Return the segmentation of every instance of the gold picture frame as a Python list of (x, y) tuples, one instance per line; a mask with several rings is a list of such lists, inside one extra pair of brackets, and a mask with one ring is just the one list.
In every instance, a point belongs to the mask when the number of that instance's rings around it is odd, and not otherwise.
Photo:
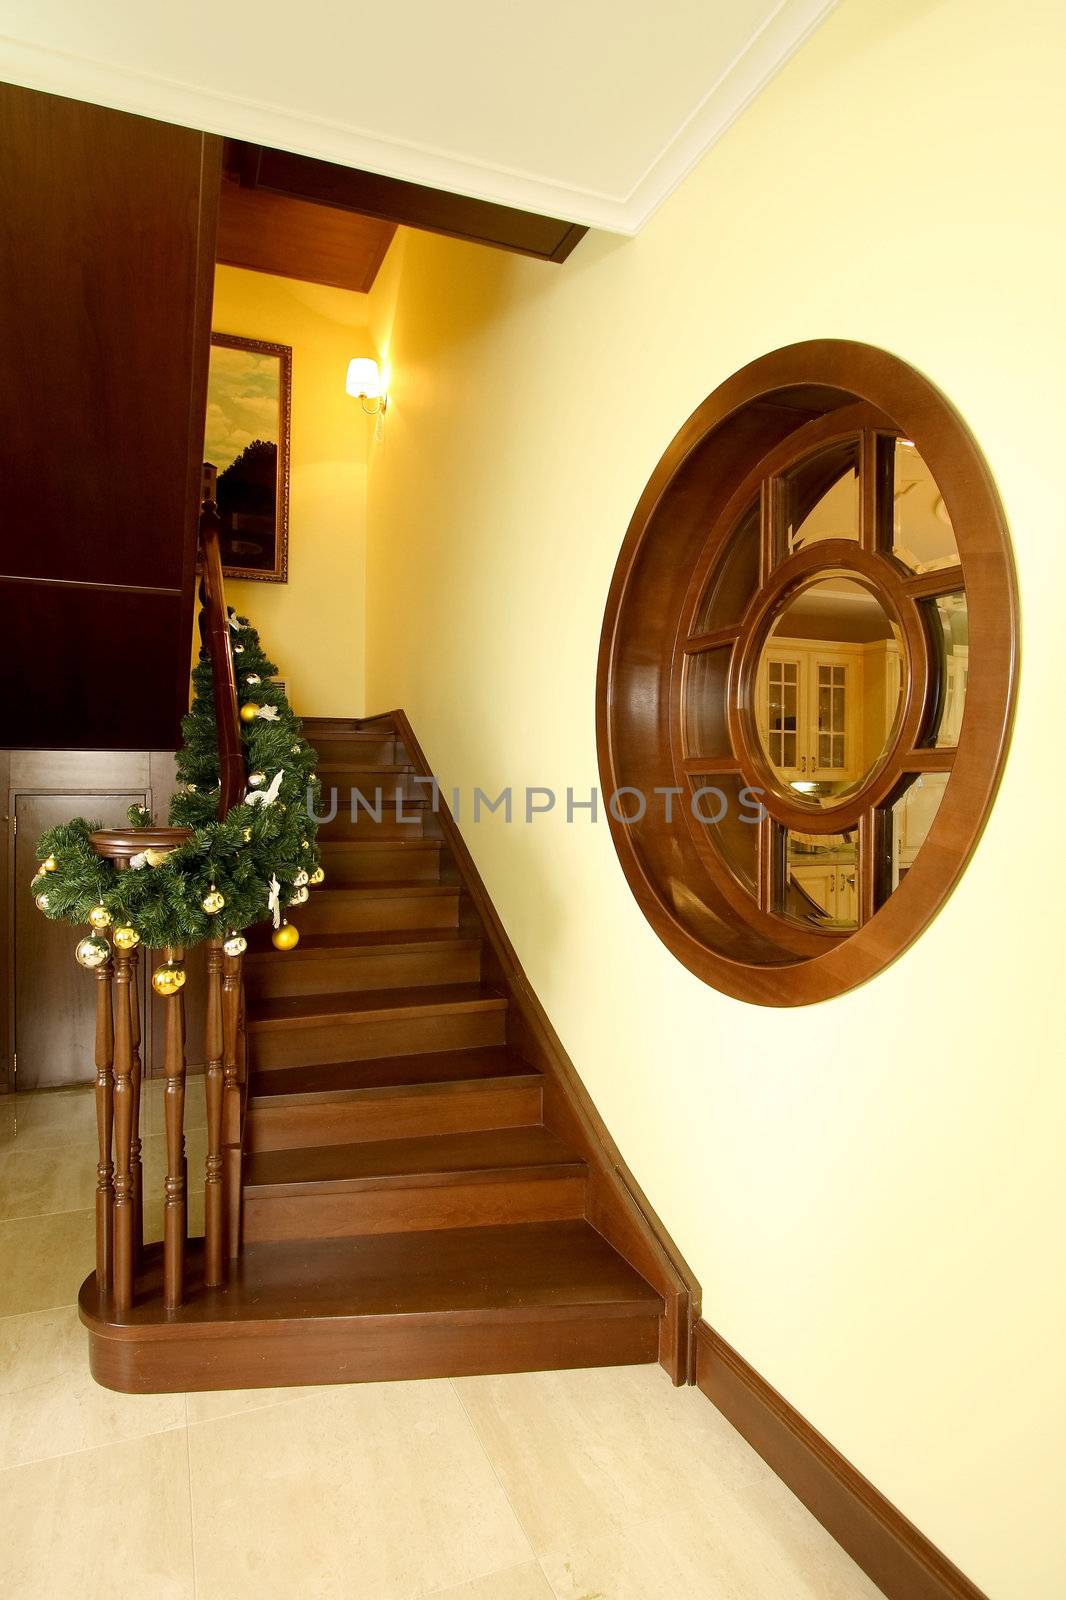
[(220, 520), (223, 572), (230, 577), (280, 583), (288, 581), (288, 557), (292, 348), (284, 344), (212, 332), (205, 436), (204, 463), (217, 471), (216, 496)]

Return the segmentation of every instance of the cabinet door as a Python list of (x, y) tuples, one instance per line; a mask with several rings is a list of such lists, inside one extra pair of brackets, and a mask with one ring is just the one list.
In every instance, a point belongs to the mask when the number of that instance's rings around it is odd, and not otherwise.
[(836, 875), (836, 891), (834, 917), (836, 921), (849, 925), (856, 924), (858, 917), (858, 866), (838, 867)]
[(836, 918), (836, 886), (837, 868), (816, 864), (792, 865), (789, 870), (792, 879), (815, 905), (829, 918)]
[(858, 769), (858, 752), (856, 748), (856, 715), (861, 696), (860, 669), (858, 661), (842, 656), (812, 655), (809, 659), (808, 707), (807, 711), (808, 775), (822, 781), (840, 781), (854, 778)]
[(799, 777), (805, 765), (804, 742), (804, 710), (806, 698), (805, 662), (799, 653), (766, 651), (762, 660), (759, 679), (757, 719), (764, 748), (775, 771), (787, 783)]
[[(64, 922), (47, 920), (36, 908), (28, 889), (36, 869), (35, 842), (46, 829), (79, 815), (100, 820), (106, 828), (125, 826), (127, 809), (132, 803), (145, 804), (147, 791), (120, 793), (36, 793), (19, 795), (16, 800), (14, 923), (14, 1026), (17, 1067), (14, 1087), (21, 1091), (58, 1085), (87, 1084), (94, 1080), (95, 979), (75, 962), (74, 949), (83, 933)], [(139, 964), (141, 1017), (144, 1013), (146, 960)]]

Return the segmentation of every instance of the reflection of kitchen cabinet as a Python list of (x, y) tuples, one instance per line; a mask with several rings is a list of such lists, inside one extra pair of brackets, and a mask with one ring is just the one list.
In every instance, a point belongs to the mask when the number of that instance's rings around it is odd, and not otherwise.
[(757, 684), (756, 720), (763, 746), (779, 776), (787, 783), (808, 781), (847, 784), (855, 782), (876, 763), (892, 725), (899, 702), (901, 682), (901, 657), (895, 642), (877, 641), (867, 645), (833, 643), (778, 637), (762, 653)]
[(780, 640), (764, 651), (760, 669), (757, 718), (762, 739), (773, 766), (787, 782), (808, 778), (846, 781), (857, 776), (861, 761), (859, 718), (862, 704), (862, 648), (826, 647), (805, 640)]
[(789, 873), (791, 878), (832, 922), (855, 923), (858, 912), (858, 864), (842, 865), (813, 862), (809, 864), (790, 864)]

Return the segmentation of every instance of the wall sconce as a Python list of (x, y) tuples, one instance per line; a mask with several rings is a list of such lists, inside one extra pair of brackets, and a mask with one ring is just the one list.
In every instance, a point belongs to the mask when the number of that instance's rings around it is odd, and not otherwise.
[(371, 358), (356, 357), (349, 361), (346, 380), (346, 391), (348, 395), (359, 399), (365, 414), (381, 418), (387, 410), (388, 399), (378, 362)]

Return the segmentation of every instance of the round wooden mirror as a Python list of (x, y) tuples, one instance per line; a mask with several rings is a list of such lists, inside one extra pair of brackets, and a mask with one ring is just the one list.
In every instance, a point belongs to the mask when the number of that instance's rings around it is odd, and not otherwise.
[(715, 392), (685, 425), (656, 468), (629, 527), (609, 597), (601, 646), (598, 697), (599, 750), (603, 788), (677, 797), (677, 805), (651, 806), (628, 823), (611, 812), (612, 834), (630, 884), (657, 933), (694, 972), (732, 995), (766, 1004), (797, 1004), (827, 998), (871, 977), (915, 938), (947, 897), (980, 833), (998, 781), (1013, 703), (1017, 642), (1014, 577), (1005, 525), (990, 476), (966, 427), (933, 385), (898, 359), (866, 345), (823, 340), (778, 351), (750, 365)]

